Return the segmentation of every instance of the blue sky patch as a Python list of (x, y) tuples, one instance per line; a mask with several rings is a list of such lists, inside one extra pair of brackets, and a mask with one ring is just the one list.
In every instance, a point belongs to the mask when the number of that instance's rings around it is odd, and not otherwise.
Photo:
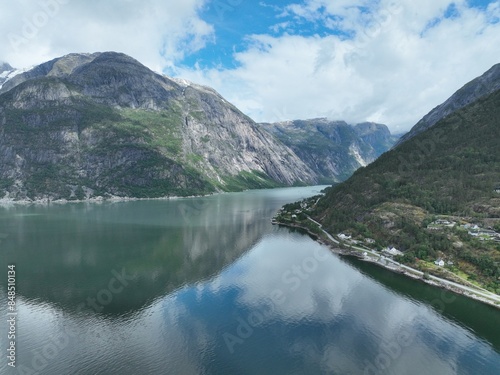
[(322, 37), (335, 34), (345, 37), (352, 35), (338, 30), (334, 32), (329, 26), (342, 19), (339, 17), (329, 17), (330, 22), (325, 22), (327, 18), (324, 9), (319, 11), (317, 20), (308, 20), (291, 15), (284, 15), (285, 7), (294, 3), (283, 0), (278, 0), (255, 3), (248, 0), (214, 0), (208, 4), (200, 16), (206, 22), (214, 26), (215, 32), (215, 43), (210, 43), (203, 49), (188, 56), (182, 61), (182, 65), (202, 68), (219, 68), (230, 69), (238, 67), (238, 63), (233, 58), (233, 53), (246, 50), (249, 45), (248, 36), (263, 34), (271, 35), (277, 37), (284, 35), (294, 35), (309, 36), (318, 35)]
[[(239, 66), (238, 62), (233, 58), (235, 53), (244, 51), (250, 46), (249, 36), (259, 34), (265, 34), (277, 37), (285, 35), (298, 35), (306, 37), (316, 35), (323, 37), (331, 35), (336, 35), (343, 39), (348, 39), (354, 37), (354, 32), (347, 30), (343, 30), (341, 25), (342, 17), (329, 14), (323, 5), (312, 17), (300, 17), (285, 11), (286, 7), (295, 4), (304, 5), (308, 1), (270, 0), (255, 2), (248, 0), (211, 0), (199, 15), (203, 20), (213, 26), (215, 30), (215, 41), (201, 50), (186, 56), (180, 65), (205, 69), (233, 69)], [(423, 31), (422, 36), (429, 30), (437, 26), (445, 19), (452, 19), (460, 16), (459, 10), (453, 2), (446, 10), (442, 16), (431, 20)], [(467, 5), (484, 10), (494, 0), (469, 0)], [(362, 15), (369, 15), (372, 10), (369, 6), (357, 7)], [(373, 6), (377, 6), (379, 2), (373, 0)]]
[(443, 18), (444, 17), (446, 19), (451, 19), (456, 18), (460, 16), (460, 13), (455, 3), (453, 3), (448, 6), (449, 7), (445, 10)]
[(495, 0), (468, 0), (467, 3), (470, 7), (473, 7), (482, 9), (486, 9), (489, 4), (495, 2)]

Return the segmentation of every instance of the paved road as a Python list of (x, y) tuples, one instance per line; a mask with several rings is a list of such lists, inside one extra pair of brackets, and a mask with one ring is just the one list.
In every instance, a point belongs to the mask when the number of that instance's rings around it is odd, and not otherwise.
[[(437, 282), (455, 287), (462, 290), (467, 291), (486, 298), (491, 299), (495, 301), (500, 303), (500, 296), (497, 295), (488, 291), (470, 287), (460, 284), (444, 279), (431, 275), (429, 275), (429, 279), (433, 280)], [(400, 267), (408, 270), (421, 276), (423, 276), (423, 272), (410, 267), (399, 263), (393, 260), (387, 258), (388, 261)]]
[(322, 228), (322, 224), (321, 224), (313, 219), (311, 217), (307, 216), (308, 219), (318, 225), (321, 230), (322, 230), (324, 234), (326, 234), (329, 239), (333, 242), (337, 244), (341, 243), (337, 240)]
[[(443, 284), (449, 285), (462, 290), (493, 300), (496, 302), (500, 303), (500, 296), (485, 290), (469, 287), (444, 279), (431, 275), (429, 275), (429, 279), (430, 279)], [(384, 259), (392, 263), (398, 267), (405, 269), (413, 273), (423, 276), (423, 272), (405, 265), (399, 263), (389, 258)], [(319, 226), (319, 227), (332, 242), (337, 244), (341, 243), (321, 227), (323, 225), (308, 216), (307, 216), (309, 220), (313, 222)], [(367, 248), (351, 245), (353, 249), (369, 253), (379, 258), (381, 255)]]

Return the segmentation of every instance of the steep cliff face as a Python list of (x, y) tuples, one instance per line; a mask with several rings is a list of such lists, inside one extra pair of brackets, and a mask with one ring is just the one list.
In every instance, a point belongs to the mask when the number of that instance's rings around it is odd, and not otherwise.
[(251, 188), (316, 182), (316, 174), (287, 147), (264, 132), (250, 119), (211, 89), (156, 74), (127, 55), (111, 53), (74, 54), (50, 61), (7, 81), (0, 90), (0, 196), (15, 199), (81, 199), (103, 196), (156, 197), (170, 195), (186, 195)]
[(391, 148), (396, 140), (385, 125), (372, 123), (363, 123), (352, 126), (343, 121), (330, 121), (321, 117), (320, 119), (300, 120), (270, 124), (261, 124), (262, 127), (275, 136), (294, 151), (320, 178), (322, 182), (338, 182), (347, 179), (359, 167), (368, 165), (384, 152)]
[(481, 76), (466, 84), (443, 103), (435, 108), (425, 116), (406, 134), (396, 143), (398, 145), (412, 138), (418, 134), (434, 126), (437, 122), (458, 110), (500, 89), (500, 64), (496, 64)]

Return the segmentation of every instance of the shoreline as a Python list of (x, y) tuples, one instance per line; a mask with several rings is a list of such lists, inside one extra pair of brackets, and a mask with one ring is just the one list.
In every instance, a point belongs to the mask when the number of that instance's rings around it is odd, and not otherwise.
[[(256, 189), (247, 189), (235, 191), (216, 191), (211, 193), (205, 194), (182, 196), (177, 196), (173, 195), (169, 196), (140, 198), (141, 197), (124, 197), (109, 195), (111, 196), (98, 196), (86, 199), (75, 200), (61, 199), (52, 199), (48, 198), (36, 199), (16, 199), (5, 196), (0, 199), (0, 207), (12, 206), (17, 205), (21, 206), (38, 205), (63, 204), (82, 203), (112, 203), (138, 201), (146, 201), (187, 199), (208, 197), (225, 194), (238, 193), (259, 190), (263, 189), (267, 190), (267, 188), (258, 188)], [(281, 186), (270, 189), (309, 187), (326, 187), (329, 185), (307, 185), (303, 186)]]
[(97, 196), (80, 200), (74, 199), (69, 200), (64, 198), (60, 199), (43, 198), (37, 199), (21, 199), (9, 198), (7, 193), (4, 197), (0, 198), (0, 207), (12, 206), (17, 205), (21, 206), (36, 205), (64, 204), (81, 203), (111, 203), (120, 202), (143, 201), (168, 200), (187, 199), (208, 197), (225, 194), (239, 193), (252, 191), (273, 189), (313, 187), (324, 188), (328, 187), (330, 185), (305, 185), (303, 186), (279, 186), (271, 188), (250, 188), (242, 190), (230, 191), (226, 191), (220, 190), (205, 194), (191, 195), (182, 196), (170, 195), (159, 197), (147, 197), (143, 198), (137, 197), (124, 197), (111, 195), (105, 196)]
[[(154, 201), (186, 199), (209, 197), (219, 195), (245, 192), (259, 190), (263, 189), (267, 190), (267, 188), (259, 188), (255, 189), (247, 189), (235, 191), (217, 191), (206, 194), (183, 196), (177, 196), (173, 195), (169, 196), (140, 198), (141, 197), (124, 197), (109, 195), (111, 196), (98, 196), (86, 199), (75, 200), (61, 199), (52, 199), (48, 198), (38, 199), (17, 199), (6, 197), (0, 198), (0, 207), (5, 207), (18, 205), (18, 206), (41, 205), (62, 204), (85, 203), (113, 203), (139, 201)], [(288, 186), (271, 188), (270, 189), (310, 187), (326, 187), (329, 185), (306, 185), (304, 186)]]
[[(343, 249), (339, 247), (334, 243), (320, 237), (318, 234), (314, 233), (307, 228), (298, 224), (286, 223), (275, 221), (274, 224), (285, 227), (299, 229), (303, 231), (313, 238), (317, 242), (329, 248), (332, 253), (342, 256), (349, 257), (355, 257), (361, 261), (371, 263), (394, 273), (400, 274), (410, 278), (424, 283), (431, 286), (437, 287), (488, 305), (496, 308), (500, 310), (500, 303), (496, 303), (489, 298), (480, 296), (464, 289), (447, 284), (448, 280), (439, 278), (434, 276), (434, 280), (423, 278), (425, 277), (403, 269), (393, 264), (383, 264), (373, 258), (362, 255), (359, 251)], [(319, 228), (326, 234), (329, 234), (323, 228)], [(420, 272), (422, 271), (414, 270), (416, 272)]]
[(94, 204), (97, 203), (114, 203), (138, 201), (151, 201), (187, 199), (207, 197), (226, 193), (224, 192), (217, 192), (203, 195), (179, 196), (168, 196), (149, 198), (127, 197), (121, 197), (115, 196), (105, 197), (99, 196), (87, 199), (79, 200), (56, 199), (54, 200), (49, 199), (23, 200), (17, 200), (6, 198), (0, 198), (0, 207), (20, 205), (18, 206), (41, 205), (47, 205), (56, 204), (60, 205), (65, 204), (88, 203)]

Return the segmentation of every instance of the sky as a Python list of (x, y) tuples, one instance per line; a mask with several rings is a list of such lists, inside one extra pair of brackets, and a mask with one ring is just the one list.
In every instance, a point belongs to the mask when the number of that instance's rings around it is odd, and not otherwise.
[(409, 130), (419, 119), (469, 81), (478, 76), (500, 61), (500, 0), (262, 0), (8, 0), (0, 0), (0, 61), (5, 61), (17, 68), (29, 67), (72, 52), (118, 51), (130, 55), (157, 72), (213, 87), (246, 114), (258, 122), (271, 122), (322, 117), (354, 123), (368, 121), (384, 123), (395, 133)]

